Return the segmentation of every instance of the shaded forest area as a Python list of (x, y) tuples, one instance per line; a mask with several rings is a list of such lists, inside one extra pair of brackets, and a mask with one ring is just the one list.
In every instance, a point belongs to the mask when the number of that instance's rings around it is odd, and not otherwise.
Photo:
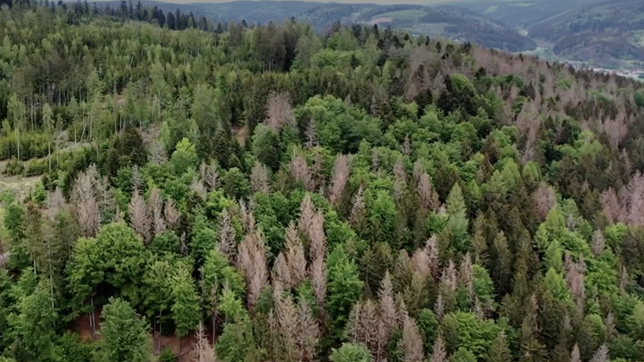
[[(173, 13), (174, 24), (148, 8), (97, 9), (83, 4), (16, 2), (0, 9), (0, 154), (6, 175), (39, 178), (24, 197), (5, 191), (0, 198), (0, 362), (97, 361), (242, 361), (569, 362), (640, 361), (644, 359), (644, 91), (638, 82), (547, 63), (535, 58), (370, 27), (336, 25), (328, 32), (316, 33), (309, 25), (293, 21), (252, 27), (235, 23), (219, 25)], [(194, 343), (164, 350), (158, 342), (162, 338), (190, 337)]]

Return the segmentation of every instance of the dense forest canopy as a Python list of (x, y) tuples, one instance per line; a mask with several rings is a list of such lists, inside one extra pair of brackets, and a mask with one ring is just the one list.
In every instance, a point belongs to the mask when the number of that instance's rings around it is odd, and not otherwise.
[(157, 10), (124, 4), (120, 9), (99, 9), (85, 4), (15, 2), (0, 8), (0, 157), (5, 179), (34, 185), (3, 192), (0, 199), (0, 362), (68, 361), (293, 361), (520, 362), (644, 361), (644, 91), (636, 81), (575, 70), (529, 57), (370, 27), (336, 25), (323, 35), (296, 21), (252, 27), (235, 23), (218, 25), (186, 14), (160, 16)]

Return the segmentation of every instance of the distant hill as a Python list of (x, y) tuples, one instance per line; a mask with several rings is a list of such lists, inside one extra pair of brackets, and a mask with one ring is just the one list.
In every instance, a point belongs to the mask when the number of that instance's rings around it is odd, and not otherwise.
[(448, 2), (447, 5), (441, 4), (438, 8), (456, 6), (467, 9), (480, 14), (488, 18), (526, 28), (555, 16), (563, 14), (590, 5), (601, 2), (606, 0), (567, 0), (563, 1), (557, 0), (507, 1), (491, 0), (493, 1), (466, 1)]
[[(311, 23), (317, 30), (327, 30), (334, 22), (368, 24), (407, 30), (413, 34), (423, 34), (432, 37), (444, 37), (459, 41), (470, 41), (486, 47), (516, 52), (534, 51), (547, 53), (560, 60), (594, 61), (596, 65), (609, 66), (622, 66), (644, 59), (644, 0), (589, 0), (473, 1), (450, 1), (439, 3), (434, 0), (427, 0), (433, 6), (409, 5), (345, 4), (296, 1), (237, 1), (225, 3), (209, 3), (177, 4), (153, 1), (142, 1), (143, 5), (156, 7), (166, 12), (180, 10), (184, 13), (191, 13), (209, 18), (216, 22), (245, 21), (249, 24), (281, 23), (292, 18)], [(107, 2), (113, 6), (118, 5), (119, 1)]]
[(644, 61), (644, 0), (613, 0), (613, 1), (587, 6), (554, 16), (546, 20), (536, 23), (527, 29), (530, 38), (550, 42), (555, 54), (568, 59), (585, 61), (591, 59), (607, 62), (618, 59), (628, 61)]
[[(279, 23), (292, 18), (310, 23), (319, 30), (327, 30), (334, 22), (369, 24), (408, 30), (412, 33), (450, 38), (459, 41), (470, 41), (491, 48), (497, 48), (514, 52), (533, 49), (537, 46), (533, 41), (520, 34), (515, 27), (464, 8), (453, 7), (443, 7), (439, 8), (417, 5), (388, 5), (323, 3), (296, 1), (238, 1), (226, 3), (175, 4), (151, 1), (142, 1), (143, 5), (157, 7), (165, 12), (174, 11), (178, 8), (184, 13), (192, 13), (205, 16), (219, 22), (238, 21), (244, 20), (249, 24), (273, 22)], [(114, 6), (117, 2), (109, 2)]]

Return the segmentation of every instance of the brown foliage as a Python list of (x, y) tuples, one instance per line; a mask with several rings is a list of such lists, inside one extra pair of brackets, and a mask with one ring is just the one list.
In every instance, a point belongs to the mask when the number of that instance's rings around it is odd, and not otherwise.
[(216, 358), (215, 353), (207, 337), (204, 327), (202, 323), (200, 323), (195, 336), (196, 340), (193, 344), (192, 349), (191, 357), (191, 361), (196, 362), (216, 362)]
[(362, 185), (361, 185), (353, 199), (352, 206), (350, 213), (349, 220), (351, 224), (355, 229), (355, 230), (360, 231), (365, 220), (366, 215), (366, 211), (365, 206), (363, 195), (364, 190)]
[(299, 361), (306, 362), (311, 362), (315, 360), (317, 349), (321, 334), (320, 329), (314, 317), (311, 309), (305, 298), (301, 298), (298, 307), (298, 313), (299, 319), (297, 344), (299, 352), (300, 352)]
[(268, 285), (268, 270), (265, 252), (265, 247), (261, 231), (255, 231), (255, 232), (247, 234), (243, 242), (239, 245), (238, 250), (237, 263), (238, 267), (243, 273), (245, 277), (247, 285), (247, 302), (249, 310), (253, 310), (263, 290)]
[(606, 344), (602, 344), (596, 352), (590, 362), (609, 362), (610, 360), (608, 353), (609, 352), (608, 348)]
[(475, 295), (474, 292), (474, 286), (473, 282), (474, 278), (474, 274), (472, 262), (468, 252), (464, 257), (459, 268), (458, 280), (459, 284), (465, 286), (468, 292), (471, 301), (474, 300)]
[(608, 189), (602, 193), (601, 197), (604, 213), (610, 222), (621, 222), (636, 226), (640, 226), (644, 225), (644, 176), (640, 171), (636, 171), (632, 176), (630, 182), (626, 186), (621, 188), (617, 194), (613, 188)]
[(424, 362), (424, 357), (423, 342), (416, 322), (413, 318), (406, 316), (403, 323), (402, 338), (401, 342), (402, 346), (402, 351), (404, 356), (403, 361), (408, 362)]
[(268, 177), (268, 171), (265, 165), (261, 164), (260, 162), (256, 161), (251, 171), (251, 175), (250, 176), (252, 192), (255, 193), (259, 192), (264, 193), (270, 192), (270, 189)]
[(179, 211), (175, 208), (174, 201), (171, 197), (165, 202), (164, 214), (166, 223), (169, 229), (174, 230), (177, 228), (181, 215)]
[(275, 315), (277, 323), (279, 339), (278, 349), (280, 353), (279, 360), (288, 361), (296, 361), (298, 352), (297, 350), (298, 328), (298, 316), (297, 309), (292, 299), (291, 295), (287, 294), (283, 297), (281, 285), (278, 282), (274, 284), (274, 291)]
[(310, 171), (305, 157), (302, 155), (294, 153), (291, 159), (289, 167), (291, 175), (296, 182), (301, 182), (306, 190), (311, 192), (315, 190), (315, 184)]
[(378, 294), (379, 300), (379, 312), (380, 318), (379, 323), (378, 346), (376, 356), (376, 361), (384, 360), (386, 356), (386, 347), (393, 332), (397, 325), (396, 321), (398, 320), (396, 308), (393, 296), (393, 288), (391, 276), (387, 270), (381, 283), (381, 287)]
[(244, 233), (248, 233), (252, 232), (255, 228), (255, 219), (251, 208), (247, 206), (246, 202), (243, 200), (239, 200), (240, 208), (240, 214), (244, 228)]
[(627, 117), (626, 112), (622, 108), (614, 119), (605, 119), (602, 125), (604, 131), (608, 137), (610, 145), (614, 150), (617, 150), (620, 142), (625, 138), (628, 133), (629, 129), (627, 122)]
[(337, 205), (342, 195), (345, 188), (350, 175), (351, 169), (348, 159), (345, 155), (338, 155), (335, 161), (332, 177), (331, 183), (331, 187), (329, 191), (329, 200), (333, 205)]
[(292, 222), (286, 230), (286, 252), (285, 256), (290, 273), (293, 286), (299, 285), (307, 276), (306, 265), (306, 261), (303, 244), (302, 244), (295, 226)]
[(190, 186), (190, 190), (198, 196), (204, 201), (206, 201), (208, 193), (208, 191), (202, 181), (198, 179), (194, 179)]
[(436, 236), (433, 236), (428, 239), (424, 248), (420, 248), (415, 251), (411, 259), (411, 263), (413, 266), (415, 271), (420, 274), (423, 278), (427, 279), (435, 277), (437, 273), (439, 265), (438, 266), (439, 260), (438, 261), (439, 253)]
[(438, 195), (436, 191), (433, 188), (430, 176), (424, 171), (420, 176), (418, 183), (418, 192), (419, 202), (421, 206), (427, 210), (435, 211), (440, 205)]
[(218, 177), (219, 177), (216, 164), (212, 163), (207, 165), (203, 160), (200, 166), (200, 179), (201, 181), (207, 189), (207, 191), (211, 191), (216, 189), (219, 187), (218, 182)]
[(566, 251), (564, 265), (566, 273), (566, 281), (574, 301), (581, 310), (583, 310), (585, 298), (584, 278), (586, 267), (583, 255), (580, 255), (578, 263), (573, 261), (568, 251)]
[(274, 270), (274, 275), (273, 280), (284, 286), (287, 290), (293, 287), (293, 285), (290, 270), (284, 254), (281, 251), (275, 261)]
[(447, 355), (445, 343), (443, 337), (441, 333), (437, 333), (439, 334), (434, 342), (432, 355), (430, 359), (430, 362), (446, 362), (447, 360)]
[(535, 212), (539, 219), (540, 220), (544, 220), (551, 209), (555, 206), (557, 202), (554, 189), (550, 186), (542, 184), (535, 191), (532, 196), (534, 207)]
[(132, 167), (132, 187), (134, 191), (141, 191), (144, 182), (143, 177), (140, 172), (139, 166), (135, 165), (133, 166)]
[(80, 227), (81, 234), (86, 237), (91, 237), (97, 234), (100, 227), (100, 213), (98, 204), (96, 200), (95, 189), (96, 180), (91, 168), (86, 172), (81, 172), (77, 177), (71, 195), (71, 203), (75, 206), (73, 210), (76, 218)]
[(310, 239), (309, 233), (313, 226), (314, 221), (316, 212), (310, 194), (306, 193), (300, 204), (300, 212), (298, 224), (299, 229), (301, 233), (305, 235)]
[(268, 99), (267, 106), (266, 123), (275, 130), (279, 132), (284, 125), (290, 125), (295, 127), (295, 118), (288, 93), (271, 93)]
[(378, 354), (379, 344), (378, 331), (379, 333), (379, 320), (375, 303), (370, 300), (364, 300), (356, 303), (351, 310), (346, 328), (346, 332), (347, 336), (351, 342), (364, 344), (370, 351), (372, 356), (376, 356)]
[(581, 362), (580, 350), (578, 345), (576, 342), (571, 352), (570, 358), (570, 362)]
[(166, 230), (166, 226), (165, 221), (163, 217), (163, 201), (159, 189), (155, 188), (150, 192), (149, 205), (150, 211), (152, 219), (152, 231), (153, 235), (157, 235), (161, 233)]
[(231, 262), (235, 258), (235, 230), (231, 222), (231, 218), (229, 213), (227, 209), (223, 209), (220, 215), (219, 232), (220, 239), (219, 242), (219, 247), (220, 251), (226, 255)]
[(149, 242), (151, 238), (151, 221), (147, 206), (142, 196), (135, 190), (128, 208), (128, 213), (131, 226), (134, 230), (142, 236), (145, 242)]

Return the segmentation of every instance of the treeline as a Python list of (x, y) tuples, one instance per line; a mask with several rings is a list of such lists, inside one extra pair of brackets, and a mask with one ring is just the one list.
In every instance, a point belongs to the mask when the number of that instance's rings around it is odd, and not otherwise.
[(40, 175), (34, 187), (22, 193), (2, 192), (0, 239), (0, 361), (250, 361), (568, 362), (639, 361), (644, 359), (644, 117), (644, 91), (637, 81), (582, 71), (524, 56), (370, 27), (336, 25), (323, 35), (298, 22), (251, 27), (230, 23), (222, 33), (191, 28), (179, 31), (136, 20), (124, 20), (117, 10), (70, 18), (60, 5), (17, 4), (0, 12), (0, 105), (2, 156), (11, 159), (5, 172), (20, 174), (38, 162)]

